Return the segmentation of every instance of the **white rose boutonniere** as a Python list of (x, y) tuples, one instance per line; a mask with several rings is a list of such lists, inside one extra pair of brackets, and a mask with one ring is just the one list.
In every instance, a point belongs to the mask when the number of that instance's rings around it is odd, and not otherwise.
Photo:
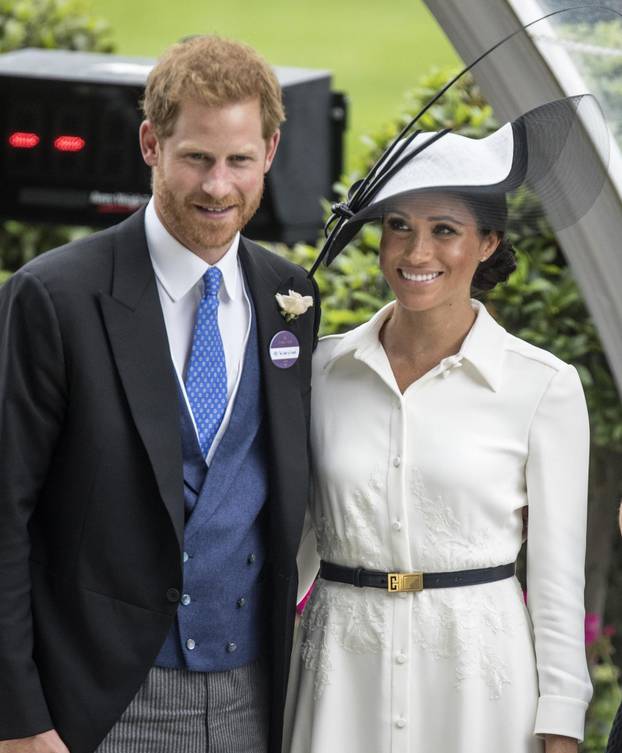
[(287, 322), (293, 321), (306, 312), (309, 308), (313, 306), (313, 300), (312, 296), (303, 296), (299, 293), (290, 289), (288, 295), (277, 293), (275, 296), (283, 316)]

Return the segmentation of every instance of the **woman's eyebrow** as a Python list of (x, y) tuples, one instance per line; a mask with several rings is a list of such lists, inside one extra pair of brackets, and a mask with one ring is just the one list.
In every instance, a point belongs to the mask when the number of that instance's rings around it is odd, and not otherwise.
[(429, 221), (450, 221), (460, 225), (466, 224), (451, 216), (447, 215), (442, 215), (438, 216), (428, 216), (427, 219)]

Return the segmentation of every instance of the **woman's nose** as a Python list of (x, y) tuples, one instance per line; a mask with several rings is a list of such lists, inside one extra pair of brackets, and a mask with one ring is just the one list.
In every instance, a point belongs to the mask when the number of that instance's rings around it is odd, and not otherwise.
[(423, 233), (417, 232), (413, 232), (410, 240), (405, 250), (405, 254), (409, 261), (419, 263), (428, 260), (432, 254), (432, 245), (427, 237)]

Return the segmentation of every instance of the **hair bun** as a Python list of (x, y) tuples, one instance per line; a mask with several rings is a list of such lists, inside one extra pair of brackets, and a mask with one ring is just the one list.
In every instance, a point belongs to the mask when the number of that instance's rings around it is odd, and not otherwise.
[(494, 253), (487, 259), (479, 264), (472, 281), (472, 287), (479, 291), (487, 291), (492, 289), (499, 283), (505, 281), (516, 268), (516, 254), (514, 249), (508, 240), (503, 238)]

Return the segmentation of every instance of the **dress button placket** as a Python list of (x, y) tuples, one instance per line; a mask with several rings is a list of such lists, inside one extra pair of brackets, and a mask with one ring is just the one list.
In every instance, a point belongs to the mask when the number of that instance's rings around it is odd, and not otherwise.
[[(408, 532), (408, 519), (406, 505), (406, 455), (407, 451), (406, 420), (408, 412), (404, 396), (400, 396), (394, 402), (391, 415), (390, 445), (388, 449), (389, 465), (387, 495), (389, 530), (391, 534), (391, 545), (389, 549), (393, 556), (392, 566), (401, 571), (408, 571), (410, 567), (410, 546)], [(391, 736), (391, 753), (409, 753), (409, 732), (406, 722), (410, 705), (409, 691), (410, 685), (409, 678), (410, 668), (408, 658), (412, 608), (410, 594), (394, 594), (389, 597), (393, 624), (391, 654), (393, 661), (393, 668), (391, 674), (391, 714), (394, 720), (393, 729)]]

